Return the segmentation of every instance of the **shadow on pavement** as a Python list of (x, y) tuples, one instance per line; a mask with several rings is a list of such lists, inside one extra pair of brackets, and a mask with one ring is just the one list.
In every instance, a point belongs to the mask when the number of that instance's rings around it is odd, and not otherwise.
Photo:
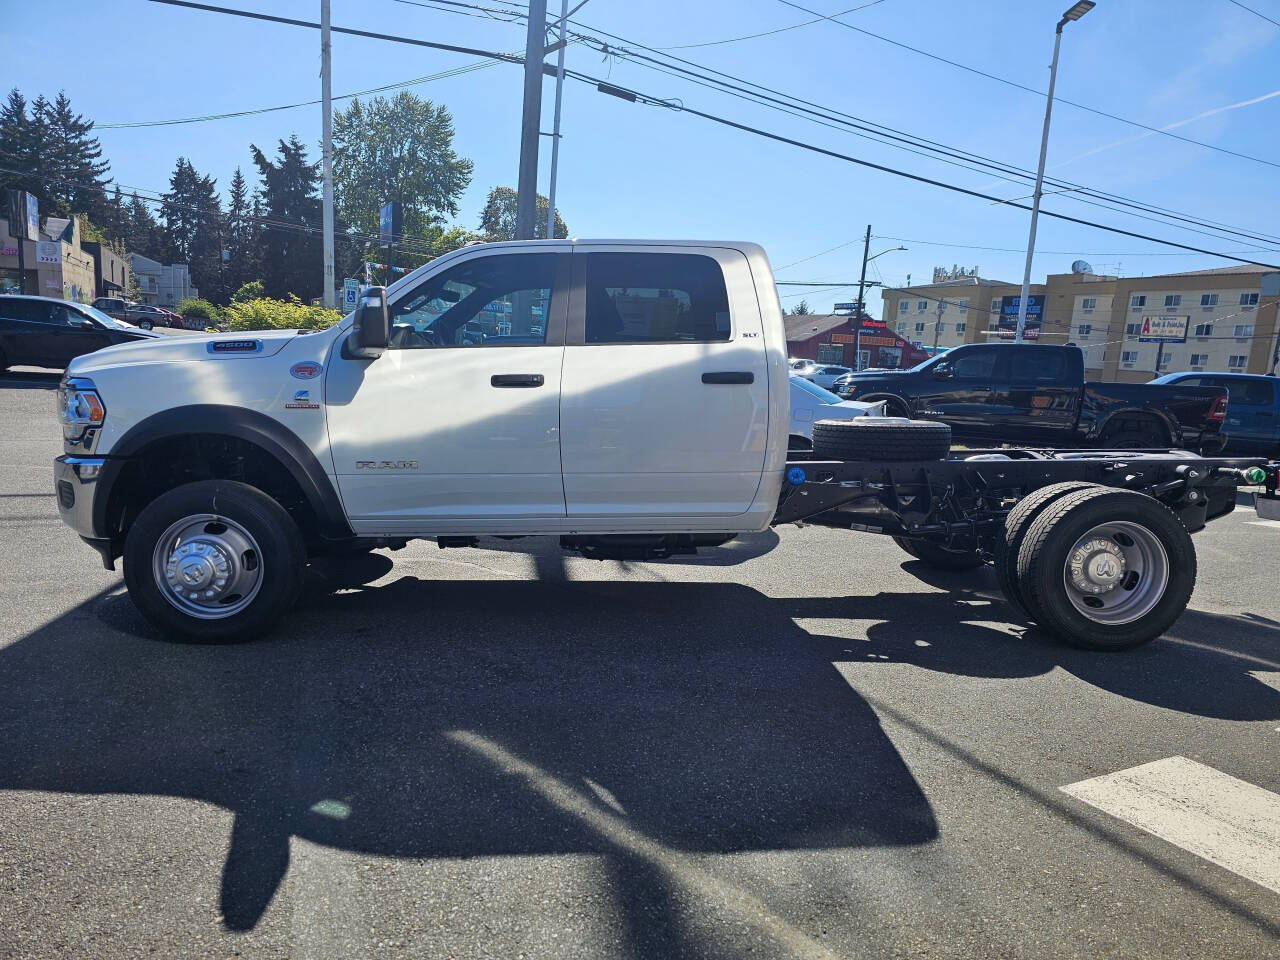
[(44, 372), (7, 370), (0, 372), (0, 389), (56, 389), (62, 377), (62, 372)]

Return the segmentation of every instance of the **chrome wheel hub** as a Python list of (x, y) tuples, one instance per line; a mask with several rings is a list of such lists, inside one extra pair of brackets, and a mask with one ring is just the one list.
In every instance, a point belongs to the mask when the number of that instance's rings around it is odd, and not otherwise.
[(200, 514), (186, 517), (171, 525), (157, 543), (153, 557), (153, 573), (157, 585), (168, 601), (183, 612), (201, 619), (221, 619), (238, 613), (250, 604), (260, 588), (262, 579), (261, 551), (253, 536), (235, 521), (211, 514)]
[(1062, 576), (1067, 595), (1074, 608), (1088, 619), (1101, 624), (1119, 625), (1135, 621), (1152, 611), (1163, 597), (1169, 582), (1170, 566), (1164, 546), (1156, 534), (1141, 524), (1129, 521), (1115, 521), (1095, 526), (1079, 538), (1067, 555)]

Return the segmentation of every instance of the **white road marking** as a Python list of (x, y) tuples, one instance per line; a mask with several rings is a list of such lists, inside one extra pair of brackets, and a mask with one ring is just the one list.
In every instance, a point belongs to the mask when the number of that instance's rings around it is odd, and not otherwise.
[(1061, 787), (1061, 791), (1273, 891), (1280, 894), (1280, 796), (1187, 758), (1176, 756)]
[(1247, 524), (1261, 526), (1265, 527), (1280, 528), (1280, 521), (1274, 520), (1254, 520), (1250, 521), (1246, 521)]

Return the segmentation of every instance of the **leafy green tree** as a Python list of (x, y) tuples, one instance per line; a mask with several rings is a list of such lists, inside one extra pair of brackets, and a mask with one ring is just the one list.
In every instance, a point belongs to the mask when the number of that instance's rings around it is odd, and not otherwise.
[(443, 224), (446, 215), (457, 216), (459, 199), (471, 180), (473, 164), (453, 151), (454, 123), (448, 110), (403, 90), (393, 98), (375, 97), (364, 104), (357, 98), (333, 117), (335, 218), (362, 235), (362, 240), (378, 236), (380, 206), (387, 201), (399, 201), (402, 209), (402, 229), (406, 236), (420, 237), (428, 227)]
[(279, 140), (277, 161), (273, 162), (255, 145), (251, 145), (252, 156), (261, 176), (261, 199), (264, 210), (262, 225), (262, 280), (268, 297), (281, 298), (290, 293), (308, 301), (320, 295), (323, 282), (320, 201), (316, 193), (320, 177), (316, 163), (308, 161), (304, 144), (294, 135), (287, 141)]
[(259, 280), (255, 280), (244, 283), (231, 296), (231, 303), (239, 303), (263, 298), (263, 283)]
[[(508, 187), (495, 187), (490, 192), (480, 220), (480, 231), (486, 241), (516, 240), (517, 203), (518, 194), (515, 189)], [(547, 239), (546, 232), (549, 200), (545, 195), (536, 194), (535, 239)], [(554, 238), (564, 238), (568, 236), (568, 229), (557, 210), (555, 215)]]

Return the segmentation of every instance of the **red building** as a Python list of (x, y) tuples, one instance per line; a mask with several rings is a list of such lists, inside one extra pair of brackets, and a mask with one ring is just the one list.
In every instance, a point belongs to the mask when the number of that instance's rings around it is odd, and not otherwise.
[[(808, 359), (823, 363), (837, 364), (857, 369), (911, 367), (929, 358), (929, 354), (896, 334), (884, 321), (876, 320), (864, 314), (859, 321), (851, 314), (784, 316), (789, 358)], [(861, 363), (855, 363), (859, 349), (862, 354)]]

